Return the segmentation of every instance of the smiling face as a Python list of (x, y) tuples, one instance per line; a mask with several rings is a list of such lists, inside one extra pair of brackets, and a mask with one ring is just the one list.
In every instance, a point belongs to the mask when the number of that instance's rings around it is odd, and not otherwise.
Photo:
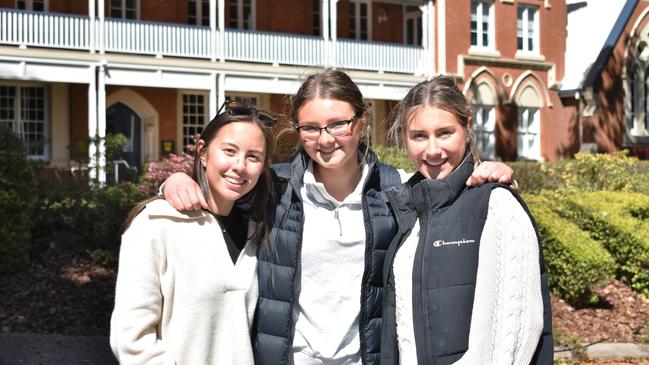
[[(318, 166), (322, 170), (343, 172), (356, 171), (353, 166), (358, 166), (358, 147), (361, 137), (364, 123), (362, 116), (348, 126), (349, 132), (345, 136), (333, 138), (326, 130), (322, 130), (317, 140), (308, 140), (300, 133), (301, 141), (304, 149), (309, 156)], [(355, 112), (351, 104), (339, 100), (316, 97), (304, 103), (297, 113), (297, 126), (315, 126), (321, 128), (336, 122), (353, 119)]]
[(206, 148), (204, 140), (199, 140), (197, 146), (199, 150), (201, 162), (204, 168), (210, 192), (209, 202), (211, 210), (215, 213), (221, 215), (228, 215), (235, 201), (253, 189), (257, 183), (264, 169), (264, 164), (266, 157), (266, 143), (262, 130), (253, 122), (239, 121), (223, 125)]
[(417, 108), (411, 113), (406, 123), (405, 136), (405, 144), (410, 159), (418, 171), (428, 179), (444, 179), (461, 164), (466, 150), (468, 134), (466, 128), (462, 126), (453, 114), (445, 110), (433, 107), (426, 106)]

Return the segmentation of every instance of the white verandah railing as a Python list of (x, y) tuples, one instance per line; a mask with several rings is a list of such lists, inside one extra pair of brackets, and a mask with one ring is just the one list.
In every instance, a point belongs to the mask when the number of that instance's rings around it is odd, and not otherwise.
[(209, 28), (181, 24), (115, 19), (108, 18), (102, 23), (85, 16), (65, 14), (32, 12), (0, 8), (0, 44), (54, 48), (76, 49), (122, 53), (145, 54), (160, 56), (219, 59), (276, 64), (311, 66), (329, 65), (352, 69), (407, 73), (418, 73), (425, 69), (430, 58), (422, 47), (395, 44), (349, 40), (326, 41), (320, 37), (281, 33), (227, 29), (221, 34), (220, 30), (213, 31)]

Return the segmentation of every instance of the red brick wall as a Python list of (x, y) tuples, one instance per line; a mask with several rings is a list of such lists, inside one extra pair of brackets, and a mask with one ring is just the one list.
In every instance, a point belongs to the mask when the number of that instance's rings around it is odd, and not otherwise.
[(629, 49), (627, 57), (631, 58), (636, 53), (635, 46), (639, 34), (631, 35), (632, 27), (639, 21), (636, 33), (642, 31), (649, 23), (649, 16), (639, 20), (640, 15), (649, 7), (649, 1), (639, 1), (618, 42), (615, 46), (612, 54), (594, 86), (594, 90), (599, 96), (600, 104), (592, 121), (594, 132), (594, 138), (600, 152), (611, 152), (620, 150), (623, 146), (626, 129), (624, 104), (625, 94), (623, 86), (625, 55), (627, 42), (632, 45)]
[(313, 23), (313, 10), (311, 1), (277, 0), (257, 0), (257, 9), (256, 18), (258, 30), (290, 33), (297, 34), (311, 35)]
[[(177, 140), (177, 130), (178, 102), (177, 95), (178, 91), (175, 89), (149, 88), (143, 87), (127, 87), (139, 94), (149, 102), (156, 110), (159, 116), (159, 140)], [(107, 96), (126, 87), (116, 86), (108, 86), (106, 92)]]
[(56, 13), (63, 13), (83, 15), (88, 15), (88, 2), (80, 0), (75, 1), (59, 0), (49, 0), (49, 11)]
[[(399, 4), (391, 4), (376, 2), (372, 3), (372, 40), (377, 41), (403, 43), (403, 5)], [(381, 10), (384, 11), (388, 19), (384, 23), (379, 23), (378, 20)]]

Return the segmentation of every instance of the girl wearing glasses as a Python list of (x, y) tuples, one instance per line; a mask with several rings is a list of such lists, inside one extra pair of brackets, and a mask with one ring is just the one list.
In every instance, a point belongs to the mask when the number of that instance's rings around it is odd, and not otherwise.
[[(219, 115), (206, 126), (197, 143), (192, 177), (206, 203), (204, 210), (184, 213), (179, 212), (163, 199), (150, 199), (141, 203), (132, 210), (125, 224), (120, 253), (114, 310), (111, 321), (110, 344), (118, 360), (124, 364), (252, 364), (253, 360), (250, 332), (258, 296), (257, 265), (256, 252), (260, 241), (265, 245), (269, 229), (266, 208), (271, 187), (270, 157), (272, 150), (272, 129), (265, 114), (256, 111), (234, 114), (229, 111)], [(244, 198), (251, 206), (248, 226), (242, 240), (231, 237), (224, 223), (232, 212), (235, 201)]]
[(471, 174), (478, 159), (475, 149), (470, 106), (452, 78), (444, 75), (414, 86), (398, 106), (392, 135), (401, 140), (418, 172), (397, 190), (387, 192), (390, 204), (397, 217), (398, 232), (386, 256), (387, 279), (383, 312), (383, 335), (381, 364), (552, 364), (551, 314), (548, 289), (541, 249), (532, 218), (517, 193), (505, 186), (489, 183), (477, 188), (467, 188), (465, 181)]
[[(401, 183), (399, 173), (391, 166), (379, 163), (374, 153), (361, 141), (368, 136), (370, 113), (356, 84), (343, 71), (327, 69), (307, 78), (292, 100), (290, 119), (299, 132), (301, 147), (290, 163), (274, 165), (276, 197), (271, 234), (272, 249), (261, 247), (258, 252), (260, 297), (257, 308), (254, 341), (255, 363), (260, 364), (379, 364), (382, 302), (383, 296), (382, 272), (385, 252), (398, 229), (382, 191)], [(194, 184), (182, 173), (168, 178), (164, 189), (165, 197), (178, 209), (191, 210), (202, 205)], [(490, 179), (510, 181), (512, 171), (504, 164), (484, 164), (472, 176), (478, 184)]]

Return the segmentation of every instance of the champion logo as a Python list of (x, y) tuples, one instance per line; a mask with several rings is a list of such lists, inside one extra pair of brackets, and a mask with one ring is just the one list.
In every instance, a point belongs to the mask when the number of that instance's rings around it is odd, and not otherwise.
[(437, 240), (433, 242), (433, 246), (436, 247), (440, 247), (449, 245), (460, 246), (464, 244), (473, 244), (477, 242), (475, 240), (467, 239), (461, 239), (463, 240), (451, 241)]

